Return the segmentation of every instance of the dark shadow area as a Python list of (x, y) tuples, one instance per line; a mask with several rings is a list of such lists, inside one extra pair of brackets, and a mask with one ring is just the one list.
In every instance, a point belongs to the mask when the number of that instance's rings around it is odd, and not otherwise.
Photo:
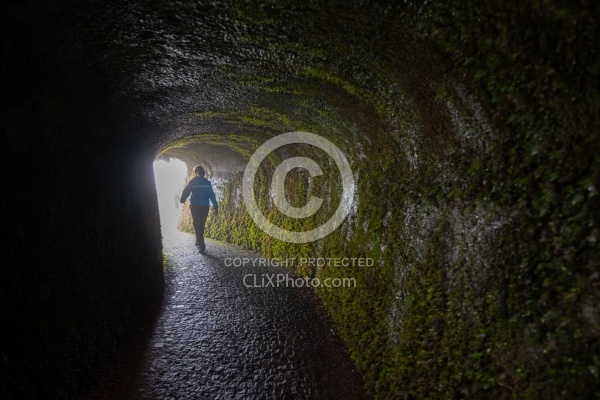
[(81, 383), (81, 388), (72, 397), (78, 400), (130, 400), (136, 399), (140, 383), (143, 377), (143, 372), (148, 350), (148, 345), (151, 341), (157, 318), (160, 310), (156, 311), (152, 318), (142, 322), (135, 327), (131, 327), (130, 332), (125, 340), (117, 346), (113, 354), (94, 368), (89, 375)]

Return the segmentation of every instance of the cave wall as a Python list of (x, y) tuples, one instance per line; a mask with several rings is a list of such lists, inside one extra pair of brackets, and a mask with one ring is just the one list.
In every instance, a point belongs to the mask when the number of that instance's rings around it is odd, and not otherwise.
[[(598, 137), (597, 52), (584, 53), (597, 31), (589, 9), (541, 3), (526, 7), (456, 5), (387, 9), (389, 35), (380, 39), (378, 53), (352, 57), (347, 46), (333, 39), (324, 45), (296, 44), (295, 52), (305, 51), (321, 62), (302, 66), (302, 81), (258, 76), (245, 84), (270, 95), (268, 103), (257, 103), (230, 111), (201, 113), (197, 116), (217, 119), (253, 135), (234, 148), (248, 160), (260, 131), (277, 133), (300, 130), (317, 133), (334, 142), (350, 160), (357, 182), (352, 212), (340, 229), (321, 241), (299, 245), (282, 242), (265, 235), (251, 220), (242, 201), (242, 171), (224, 189), (219, 219), (213, 219), (206, 230), (210, 237), (233, 242), (277, 258), (324, 257), (370, 257), (376, 260), (375, 268), (296, 267), (299, 276), (356, 278), (357, 289), (323, 288), (316, 290), (344, 338), (370, 392), (377, 398), (513, 398), (589, 398), (598, 394), (599, 292), (597, 238)], [(321, 213), (305, 221), (285, 219), (270, 200), (268, 176), (285, 156), (305, 154), (327, 166), (327, 157), (307, 147), (298, 153), (281, 154), (268, 164), (257, 180), (257, 196), (268, 219), (289, 230), (306, 230), (327, 220)], [(339, 200), (339, 179), (314, 179), (309, 190), (306, 177), (288, 185), (287, 196), (292, 204), (303, 205), (311, 194), (328, 194), (323, 208), (330, 213)], [(285, 30), (285, 6), (273, 9), (244, 9), (243, 19), (249, 26), (260, 25), (262, 37)], [(234, 143), (239, 135), (231, 132), (216, 139), (210, 134), (186, 138), (179, 143)], [(401, 25), (412, 28), (411, 49), (399, 49), (391, 37)], [(319, 90), (318, 101), (302, 101), (301, 94)], [(362, 29), (365, 19), (356, 17), (346, 23)], [(268, 43), (282, 53), (293, 45)], [(337, 58), (348, 57), (343, 65), (331, 61)]]
[(112, 104), (99, 94), (98, 88), (73, 65), (73, 70), (65, 69), (66, 60), (52, 51), (43, 34), (29, 25), (3, 20), (3, 90), (2, 133), (4, 197), (2, 204), (4, 239), (0, 302), (2, 324), (0, 393), (3, 399), (69, 399), (94, 382), (93, 375), (143, 323), (147, 325), (160, 303), (163, 289), (163, 265), (157, 202), (152, 165), (155, 154), (154, 149), (131, 141), (133, 129), (123, 116), (127, 112), (112, 109)]
[[(77, 145), (78, 127), (64, 126), (59, 130), (50, 128), (46, 119), (43, 124), (32, 123), (25, 132), (35, 137), (39, 134), (61, 135), (63, 140), (73, 139), (73, 148), (63, 145), (49, 145), (41, 138), (37, 145), (48, 145), (39, 150), (27, 145), (23, 162), (11, 162), (12, 180), (20, 180), (9, 192), (14, 201), (6, 211), (5, 262), (3, 269), (2, 314), (5, 333), (2, 349), (2, 393), (10, 398), (68, 398), (91, 382), (92, 376), (129, 337), (130, 332), (150, 323), (161, 300), (163, 288), (163, 266), (156, 195), (152, 167), (153, 153), (120, 152), (113, 146), (106, 148), (96, 145), (87, 151), (88, 144)], [(24, 181), (27, 187), (24, 191), (16, 190)], [(14, 152), (24, 147), (8, 148)]]
[[(299, 275), (357, 278), (357, 289), (316, 290), (375, 398), (594, 398), (598, 389), (600, 328), (597, 189), (598, 185), (598, 9), (593, 3), (537, 1), (518, 5), (472, 2), (295, 2), (291, 1), (247, 2), (30, 2), (8, 6), (2, 21), (3, 144), (6, 197), (3, 206), (7, 260), (3, 268), (1, 313), (9, 332), (2, 340), (3, 392), (29, 396), (64, 397), (79, 386), (86, 371), (113, 351), (145, 306), (160, 300), (162, 267), (158, 211), (152, 179), (152, 159), (162, 151), (192, 164), (206, 162), (223, 191), (220, 218), (209, 226), (208, 234), (277, 257), (373, 257), (375, 267), (298, 269)], [(354, 205), (344, 225), (323, 240), (298, 246), (269, 238), (252, 223), (241, 202), (241, 166), (266, 139), (294, 129), (316, 133), (334, 142), (348, 157), (355, 177)], [(304, 221), (283, 220), (268, 200), (268, 176), (280, 160), (290, 155), (311, 155), (331, 177), (336, 171), (321, 152), (283, 149), (267, 161), (256, 185), (268, 217), (288, 228), (301, 229), (320, 223), (326, 214)], [(311, 186), (299, 172), (297, 184), (287, 182), (290, 201), (300, 206), (310, 193), (326, 198), (325, 210), (335, 206), (341, 188), (335, 179), (316, 179)]]

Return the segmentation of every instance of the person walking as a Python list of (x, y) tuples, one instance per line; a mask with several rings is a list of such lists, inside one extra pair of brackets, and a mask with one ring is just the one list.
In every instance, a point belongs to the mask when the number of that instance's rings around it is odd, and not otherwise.
[(218, 205), (211, 182), (205, 178), (205, 169), (198, 164), (194, 169), (196, 176), (187, 184), (182, 193), (180, 201), (183, 205), (191, 193), (190, 202), (190, 206), (196, 237), (196, 245), (201, 253), (204, 254), (206, 248), (204, 240), (204, 231), (206, 222), (210, 207), (211, 202), (214, 209), (214, 215), (218, 217)]

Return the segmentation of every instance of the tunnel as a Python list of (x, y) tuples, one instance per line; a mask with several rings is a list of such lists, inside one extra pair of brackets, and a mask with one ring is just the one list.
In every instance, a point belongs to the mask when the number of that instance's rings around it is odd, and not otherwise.
[[(209, 221), (205, 236), (272, 259), (335, 260), (331, 262), (285, 265), (299, 277), (357, 280), (356, 288), (315, 288), (312, 292), (327, 315), (363, 384), (366, 399), (597, 399), (600, 392), (600, 188), (599, 4), (589, 0), (528, 2), (391, 0), (223, 1), (30, 0), (2, 6), (2, 73), (3, 225), (1, 391), (3, 399), (78, 399), (104, 364), (108, 365), (125, 346), (149, 332), (165, 298), (165, 256), (153, 170), (155, 159), (180, 159), (189, 167), (204, 165), (219, 200), (219, 217)], [(272, 139), (294, 137), (265, 155), (249, 190), (263, 219), (249, 212), (245, 194), (249, 169), (258, 149)], [(285, 161), (303, 159), (317, 163), (320, 173), (289, 161), (276, 197), (270, 178)], [(319, 198), (319, 210), (300, 219), (281, 213), (282, 203), (297, 210)], [(285, 232), (316, 232), (317, 237), (274, 235), (264, 230), (264, 219)], [(338, 259), (371, 260), (364, 264), (338, 265)], [(179, 228), (192, 231), (190, 216), (184, 213)], [(346, 174), (327, 148), (346, 159)], [(338, 220), (331, 222), (336, 209), (343, 210)]]

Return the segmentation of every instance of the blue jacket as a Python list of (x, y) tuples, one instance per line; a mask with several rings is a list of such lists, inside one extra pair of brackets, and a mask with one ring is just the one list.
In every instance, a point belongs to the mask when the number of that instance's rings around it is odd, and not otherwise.
[(196, 176), (186, 186), (183, 191), (179, 202), (184, 203), (191, 192), (190, 205), (195, 206), (209, 206), (209, 200), (216, 210), (218, 207), (217, 201), (210, 181), (203, 177)]

